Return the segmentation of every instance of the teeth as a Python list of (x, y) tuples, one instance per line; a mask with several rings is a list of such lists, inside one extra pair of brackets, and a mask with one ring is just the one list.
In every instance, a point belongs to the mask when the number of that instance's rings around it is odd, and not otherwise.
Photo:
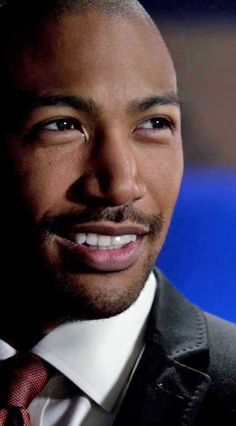
[(86, 243), (89, 245), (93, 246), (97, 246), (98, 244), (98, 235), (96, 234), (87, 234), (86, 239)]
[(101, 247), (107, 247), (112, 245), (112, 238), (111, 236), (99, 235), (98, 237), (98, 241), (97, 245)]
[(102, 250), (103, 249), (116, 249), (120, 248), (125, 245), (136, 241), (137, 237), (136, 235), (125, 235), (113, 236), (97, 234), (89, 233), (87, 234), (83, 233), (79, 233), (75, 235), (75, 242), (82, 245), (86, 243), (88, 245), (95, 247), (97, 247)]
[(82, 234), (77, 234), (76, 237), (76, 243), (79, 244), (84, 244), (86, 241), (86, 234), (84, 233), (80, 233)]
[(130, 240), (126, 238), (129, 236), (125, 235), (123, 236), (114, 236), (111, 238), (111, 242), (113, 246), (119, 246), (123, 244), (127, 244), (129, 241)]

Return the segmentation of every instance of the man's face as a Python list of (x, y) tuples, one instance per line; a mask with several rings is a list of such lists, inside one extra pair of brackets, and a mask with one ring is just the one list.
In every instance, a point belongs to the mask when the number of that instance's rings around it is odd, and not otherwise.
[[(137, 297), (164, 241), (178, 192), (182, 174), (182, 155), (180, 121), (180, 111), (175, 99), (176, 89), (175, 74), (168, 54), (160, 37), (146, 21), (137, 18), (133, 20), (90, 13), (84, 16), (72, 15), (63, 16), (57, 23), (47, 25), (41, 35), (21, 52), (9, 73), (8, 87), (12, 93), (17, 92), (16, 99), (34, 99), (17, 131), (10, 131), (7, 135), (7, 153), (15, 172), (21, 200), (33, 223), (33, 245), (37, 253), (40, 267), (49, 272), (54, 290), (70, 301), (61, 317), (71, 314), (75, 317), (103, 317), (115, 314), (127, 308)], [(27, 268), (27, 253), (25, 253), (25, 268)], [(40, 292), (40, 288), (35, 288), (35, 293)]]

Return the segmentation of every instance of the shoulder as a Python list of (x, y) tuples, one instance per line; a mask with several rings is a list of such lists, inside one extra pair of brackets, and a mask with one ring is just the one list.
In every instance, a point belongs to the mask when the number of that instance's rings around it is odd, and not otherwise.
[(203, 409), (200, 415), (200, 419), (199, 424), (204, 426), (206, 423), (206, 418), (211, 418), (213, 424), (217, 426), (218, 425), (226, 424), (227, 426), (236, 425), (236, 325), (208, 313), (204, 313), (208, 332), (209, 358), (207, 373), (211, 379), (211, 384), (209, 390), (203, 403)]
[(219, 425), (226, 424), (231, 426), (236, 424), (236, 325), (227, 321), (205, 312), (185, 298), (168, 280), (159, 270), (154, 270), (155, 275), (158, 283), (158, 290), (156, 300), (154, 307), (154, 316), (156, 320), (156, 328), (160, 331), (160, 335), (163, 337), (164, 347), (170, 357), (176, 361), (196, 372), (202, 373), (206, 375), (210, 378), (210, 383), (208, 391), (203, 401), (202, 410), (199, 411), (199, 418), (197, 424), (203, 426), (208, 425), (209, 417), (213, 422), (210, 424)]
[[(217, 393), (223, 394), (229, 397), (236, 392), (236, 325), (205, 312), (206, 323), (207, 323), (209, 350), (209, 374), (212, 379), (212, 386)], [(236, 395), (235, 400), (236, 402)]]
[(205, 365), (204, 372), (213, 377), (216, 384), (223, 381), (225, 387), (232, 385), (236, 388), (236, 325), (213, 315), (205, 312), (185, 298), (177, 289), (173, 287), (165, 276), (158, 270), (154, 270), (159, 286), (155, 308), (156, 326), (164, 337), (168, 351), (176, 359), (180, 362), (185, 362), (186, 358), (189, 365), (190, 359), (194, 360), (192, 367), (196, 368), (195, 362), (198, 355), (202, 358), (204, 354), (208, 354)]

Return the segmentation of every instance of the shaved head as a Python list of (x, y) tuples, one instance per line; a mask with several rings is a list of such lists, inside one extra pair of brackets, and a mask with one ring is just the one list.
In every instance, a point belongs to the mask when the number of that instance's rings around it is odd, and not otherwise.
[[(0, 79), (0, 89), (4, 87), (12, 63), (17, 61), (17, 57), (24, 48), (28, 45), (33, 45), (40, 34), (44, 33), (44, 28), (51, 24), (55, 25), (62, 16), (71, 15), (81, 15), (84, 17), (91, 13), (102, 15), (109, 17), (127, 19), (131, 21), (144, 22), (154, 33), (162, 44), (165, 45), (158, 28), (152, 18), (144, 8), (139, 1), (135, 0), (33, 0), (0, 0), (0, 42), (1, 56)], [(168, 50), (165, 46), (166, 52)], [(172, 62), (173, 70), (174, 66)]]
[[(19, 17), (29, 20), (29, 16), (32, 17), (32, 15), (39, 18), (53, 16), (63, 13), (74, 11), (78, 13), (83, 13), (90, 12), (91, 10), (110, 15), (133, 16), (136, 14), (144, 16), (152, 22), (152, 20), (150, 16), (143, 7), (137, 0), (62, 0), (36, 0), (33, 2), (29, 0), (2, 0), (0, 3), (0, 17), (6, 16), (8, 14), (13, 18), (16, 16), (19, 22)], [(18, 15), (15, 14), (17, 11)]]
[(18, 51), (27, 44), (32, 42), (42, 31), (44, 25), (50, 22), (55, 23), (62, 15), (66, 15), (74, 13), (85, 16), (89, 13), (97, 13), (115, 17), (119, 17), (131, 19), (144, 19), (158, 34), (159, 32), (155, 23), (139, 1), (135, 0), (33, 0), (0, 0), (0, 41), (3, 63), (5, 58), (4, 51), (9, 56), (9, 44), (11, 45), (13, 40), (13, 50)]

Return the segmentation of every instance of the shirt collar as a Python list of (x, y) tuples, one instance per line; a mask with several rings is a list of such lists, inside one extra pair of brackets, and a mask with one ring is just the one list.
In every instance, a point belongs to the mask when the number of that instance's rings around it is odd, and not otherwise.
[(6, 342), (4, 340), (0, 339), (0, 360), (4, 360), (9, 358), (15, 355), (17, 352), (13, 347)]
[[(152, 272), (137, 300), (125, 311), (118, 315), (107, 319), (71, 322), (60, 325), (45, 337), (31, 350), (50, 363), (106, 411), (111, 411), (127, 381), (144, 346), (144, 335), (147, 321), (153, 301), (156, 288), (156, 280)], [(11, 352), (9, 356), (14, 355), (15, 350), (8, 345)], [(7, 347), (3, 346), (3, 353), (5, 347), (5, 359)], [(1, 343), (0, 345), (0, 358), (1, 356)]]

